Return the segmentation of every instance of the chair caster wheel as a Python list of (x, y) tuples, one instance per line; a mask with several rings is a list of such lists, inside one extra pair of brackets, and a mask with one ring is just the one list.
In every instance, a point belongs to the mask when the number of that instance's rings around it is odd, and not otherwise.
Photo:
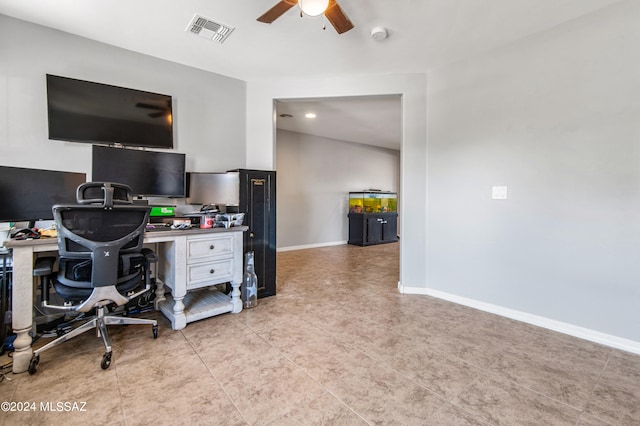
[(31, 359), (29, 364), (28, 371), (30, 375), (34, 375), (37, 370), (37, 367), (39, 363), (39, 355), (35, 354), (34, 354)]
[(156, 325), (154, 325), (152, 329), (153, 334), (153, 338), (156, 339), (158, 336), (158, 326)]
[(111, 363), (112, 353), (110, 352), (103, 354), (103, 358), (101, 364), (101, 368), (103, 369), (108, 369)]

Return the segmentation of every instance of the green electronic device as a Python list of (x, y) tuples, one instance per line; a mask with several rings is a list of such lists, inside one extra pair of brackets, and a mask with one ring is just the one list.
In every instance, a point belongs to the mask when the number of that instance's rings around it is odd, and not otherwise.
[(175, 215), (175, 207), (171, 206), (155, 206), (151, 208), (150, 216), (153, 217), (171, 217)]

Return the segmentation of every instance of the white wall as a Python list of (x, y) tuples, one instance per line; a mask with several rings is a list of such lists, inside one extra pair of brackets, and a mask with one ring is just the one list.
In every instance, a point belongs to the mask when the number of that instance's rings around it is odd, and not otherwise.
[(277, 248), (285, 249), (346, 243), (348, 239), (348, 192), (374, 188), (397, 192), (399, 188), (400, 164), (400, 151), (314, 136), (283, 130), (277, 130), (276, 156), (277, 160)]
[[(430, 73), (428, 103), (429, 177), (428, 229), (429, 287), (436, 293), (531, 315), (551, 324), (576, 326), (576, 332), (590, 338), (602, 333), (630, 340), (634, 350), (640, 349), (640, 148), (640, 2), (624, 2), (484, 55)], [(490, 200), (491, 185), (508, 185), (508, 201)]]
[[(426, 288), (426, 240), (427, 234), (425, 217), (426, 203), (426, 76), (422, 74), (401, 74), (397, 75), (365, 76), (323, 79), (279, 80), (275, 81), (255, 81), (247, 83), (247, 167), (259, 169), (276, 169), (275, 124), (275, 116), (274, 99), (314, 98), (377, 95), (402, 95), (401, 105), (403, 110), (400, 189), (399, 193), (403, 195), (399, 200), (400, 221), (402, 225), (400, 235), (400, 289), (404, 286)], [(405, 202), (410, 198), (410, 206)]]
[(245, 166), (245, 111), (246, 89), (244, 82), (136, 53), (22, 21), (0, 15), (0, 165), (82, 172), (91, 174), (91, 146), (87, 144), (48, 140), (45, 74), (53, 74), (171, 95), (174, 103), (175, 151), (186, 154), (188, 171), (221, 171)]

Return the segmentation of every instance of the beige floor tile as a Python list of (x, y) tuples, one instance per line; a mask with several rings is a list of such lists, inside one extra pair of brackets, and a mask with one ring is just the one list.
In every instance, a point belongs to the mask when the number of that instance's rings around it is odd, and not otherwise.
[(452, 399), (467, 387), (483, 371), (476, 367), (452, 356), (430, 351), (427, 346), (416, 346), (408, 350), (399, 351), (390, 359), (384, 363), (408, 378), (448, 400)]
[(165, 388), (159, 388), (155, 390), (161, 398), (163, 402), (154, 402), (153, 396), (148, 402), (139, 401), (134, 405), (152, 408), (144, 409), (128, 408), (126, 413), (127, 425), (174, 425), (178, 424), (193, 425), (247, 425), (245, 421), (229, 397), (215, 380), (206, 377), (183, 386), (176, 388), (174, 392), (169, 391)]
[(537, 392), (581, 410), (585, 407), (600, 375), (601, 368), (588, 368), (580, 363), (569, 363), (565, 361), (538, 357), (532, 357), (525, 353), (513, 354), (503, 354), (489, 370), (503, 376), (521, 386)]
[(193, 353), (175, 358), (168, 354), (166, 358), (140, 359), (134, 362), (112, 366), (117, 373), (118, 379), (118, 386), (122, 395), (122, 406), (125, 417), (136, 415), (152, 410), (169, 400), (179, 398), (188, 395), (195, 397), (201, 392), (205, 392), (217, 383), (212, 376), (200, 357)]
[(28, 412), (12, 413), (8, 417), (8, 423), (19, 424), (80, 424), (96, 418), (104, 419), (104, 423), (117, 423), (123, 420), (121, 405), (121, 399), (116, 372), (112, 370), (102, 370), (99, 365), (100, 357), (94, 361), (82, 353), (78, 358), (68, 357), (61, 359), (56, 363), (41, 364), (41, 368), (34, 376), (22, 376), (12, 400), (33, 403), (36, 409)]
[(640, 356), (616, 350), (613, 350), (601, 379), (602, 382), (610, 385), (628, 389), (629, 391), (637, 390), (640, 383)]
[(260, 337), (254, 333), (248, 334), (239, 334), (233, 338), (218, 342), (214, 345), (210, 345), (198, 351), (199, 356), (216, 379), (224, 383), (239, 375), (245, 374), (250, 376), (252, 373), (259, 370), (265, 366), (270, 364), (283, 358), (283, 354)]
[(339, 426), (345, 426), (366, 425), (366, 422), (335, 397), (326, 392), (317, 398), (304, 405), (297, 407), (290, 412), (269, 423), (269, 425), (286, 426), (297, 426), (301, 425), (314, 426), (326, 425)]
[(597, 384), (592, 396), (585, 410), (586, 413), (600, 419), (605, 420), (614, 424), (627, 425), (640, 425), (640, 389), (626, 386), (616, 386), (610, 383), (604, 383), (602, 384)]
[(309, 403), (325, 392), (322, 386), (312, 379), (287, 359), (280, 359), (254, 371), (236, 374), (232, 379), (223, 384), (224, 391), (231, 397), (240, 412), (249, 424), (262, 424), (272, 422), (284, 417), (298, 408)]
[(575, 409), (538, 393), (519, 386), (504, 379), (485, 376), (477, 379), (470, 386), (454, 399), (453, 403), (480, 419), (494, 425), (575, 425), (580, 414), (580, 410)]
[(452, 404), (447, 403), (436, 412), (433, 416), (429, 418), (427, 424), (431, 426), (489, 426), (489, 423), (486, 423), (479, 419), (477, 415), (471, 414)]
[(604, 420), (596, 418), (585, 413), (582, 413), (577, 423), (576, 422), (576, 426), (613, 426), (613, 424)]
[(413, 425), (426, 424), (428, 418), (432, 415), (446, 402), (430, 391), (388, 368), (381, 366), (357, 369), (353, 369), (323, 382), (324, 386), (368, 422), (374, 424), (392, 424)]
[(0, 412), (0, 425), (30, 424), (193, 425), (355, 425), (359, 424), (473, 426), (509, 425), (634, 426), (640, 424), (640, 356), (624, 352), (427, 296), (398, 294), (398, 243), (367, 247), (341, 246), (277, 253), (278, 296), (260, 299), (256, 308), (190, 323), (181, 331), (172, 330), (169, 321), (158, 311), (139, 315), (159, 320), (159, 336), (154, 341), (148, 326), (110, 326), (114, 355), (111, 367), (105, 371), (99, 367), (104, 347), (93, 331), (42, 354), (37, 374), (10, 374), (0, 385), (0, 396), (5, 400), (37, 402), (86, 402), (86, 412)]

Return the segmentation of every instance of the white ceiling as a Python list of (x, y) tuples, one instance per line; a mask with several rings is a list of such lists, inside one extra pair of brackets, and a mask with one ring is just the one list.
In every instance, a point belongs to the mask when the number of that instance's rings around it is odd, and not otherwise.
[[(300, 77), (423, 72), (450, 62), (475, 55), (558, 25), (622, 0), (337, 0), (356, 27), (340, 36), (327, 21), (327, 30), (322, 30), (323, 18), (300, 17), (295, 6), (270, 25), (255, 20), (279, 0), (137, 0), (133, 1), (77, 0), (0, 0), (0, 13), (145, 54), (247, 81)], [(328, 100), (316, 106), (317, 111), (337, 111), (330, 129), (324, 128), (327, 137), (367, 143), (372, 132), (362, 138), (349, 123), (380, 129), (380, 121), (363, 121), (367, 116), (380, 120), (381, 115), (397, 121), (397, 112), (379, 112), (384, 105), (395, 109), (397, 101), (375, 98), (370, 105), (373, 111), (366, 113), (361, 99)], [(236, 28), (222, 45), (185, 31), (195, 13)], [(389, 38), (379, 41), (373, 40), (369, 34), (375, 25), (388, 28)], [(278, 105), (291, 111), (297, 106), (311, 108), (307, 103), (286, 103)], [(312, 128), (309, 124), (297, 123), (298, 131)], [(383, 132), (379, 144), (386, 144), (387, 132)], [(335, 133), (340, 128), (348, 130), (346, 134)], [(318, 115), (317, 123), (329, 120)], [(345, 105), (353, 100), (356, 106)]]
[[(276, 101), (277, 123), (277, 128), (317, 136), (351, 142), (360, 143), (398, 150), (400, 150), (402, 130), (401, 99), (399, 95), (391, 96), (374, 96), (343, 98), (331, 98), (300, 100), (280, 100)], [(305, 113), (316, 113), (316, 118), (306, 118)], [(292, 117), (282, 117), (282, 114), (292, 115)]]

